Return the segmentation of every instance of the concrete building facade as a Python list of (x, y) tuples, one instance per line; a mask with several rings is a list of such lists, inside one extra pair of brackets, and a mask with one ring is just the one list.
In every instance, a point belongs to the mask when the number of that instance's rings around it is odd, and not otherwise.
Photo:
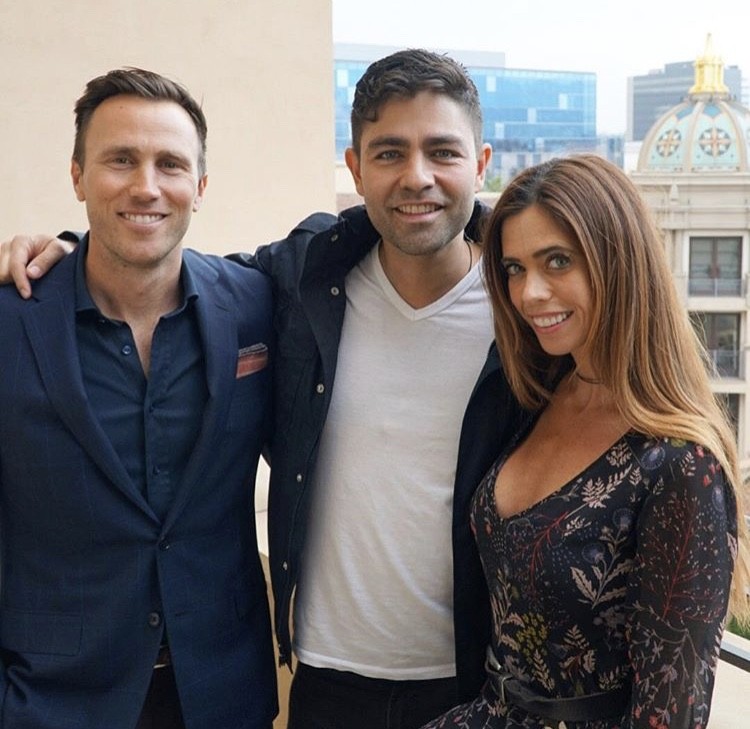
[[(186, 243), (203, 250), (218, 252), (253, 249), (259, 243), (282, 237), (297, 221), (314, 209), (335, 209), (333, 149), (331, 0), (276, 1), (203, 3), (196, 0), (133, 0), (127, 4), (110, 0), (82, 0), (76, 4), (59, 0), (6, 0), (0, 6), (0, 123), (4, 137), (4, 190), (0, 200), (1, 239), (18, 230), (54, 232), (70, 226), (86, 229), (85, 209), (75, 200), (69, 176), (73, 136), (73, 105), (88, 79), (120, 66), (140, 66), (182, 81), (202, 104), (208, 119), (208, 188), (204, 206), (192, 223)], [(281, 79), (286, 92), (279, 93)]]
[(709, 48), (695, 64), (694, 83), (683, 92), (685, 99), (663, 114), (646, 134), (633, 178), (653, 211), (664, 236), (665, 247), (678, 289), (695, 327), (704, 340), (715, 369), (713, 389), (724, 400), (736, 426), (740, 456), (744, 468), (750, 471), (750, 362), (747, 357), (750, 346), (750, 133), (750, 110), (736, 101), (724, 80), (721, 60)]

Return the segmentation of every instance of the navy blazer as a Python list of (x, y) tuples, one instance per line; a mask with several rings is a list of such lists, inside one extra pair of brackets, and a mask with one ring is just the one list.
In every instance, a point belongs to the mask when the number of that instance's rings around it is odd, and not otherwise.
[(0, 729), (133, 729), (141, 709), (166, 625), (186, 729), (267, 729), (277, 711), (275, 672), (265, 582), (256, 544), (253, 491), (257, 462), (270, 425), (271, 367), (238, 378), (238, 350), (264, 342), (273, 353), (271, 290), (265, 275), (220, 259), (185, 250), (184, 258), (199, 288), (196, 310), (204, 353), (209, 397), (197, 441), (167, 517), (161, 523), (127, 474), (88, 404), (81, 374), (75, 334), (74, 275), (76, 252), (35, 285), (33, 301), (23, 302), (11, 287), (0, 287), (0, 536), (2, 580), (0, 599)]

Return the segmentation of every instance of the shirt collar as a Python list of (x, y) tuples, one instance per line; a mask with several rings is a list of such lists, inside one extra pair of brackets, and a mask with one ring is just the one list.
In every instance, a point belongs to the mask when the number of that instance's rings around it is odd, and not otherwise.
[[(89, 242), (88, 232), (78, 246), (78, 254), (75, 266), (74, 278), (75, 294), (75, 308), (76, 314), (93, 313), (99, 318), (103, 317), (96, 304), (90, 294), (86, 283), (85, 272), (85, 263)], [(178, 314), (185, 310), (189, 303), (198, 299), (199, 295), (195, 279), (183, 257), (180, 274), (180, 279), (183, 298), (177, 309), (165, 316), (169, 317)]]

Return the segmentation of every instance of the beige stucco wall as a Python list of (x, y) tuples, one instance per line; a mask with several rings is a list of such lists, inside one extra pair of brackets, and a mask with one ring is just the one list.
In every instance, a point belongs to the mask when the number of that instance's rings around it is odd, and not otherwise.
[(193, 221), (186, 243), (203, 250), (218, 252), (251, 249), (261, 242), (282, 236), (297, 220), (315, 209), (335, 210), (333, 133), (331, 0), (133, 0), (126, 2), (107, 0), (1, 0), (0, 5), (0, 127), (3, 150), (0, 204), (0, 240), (17, 230), (55, 231), (64, 227), (86, 228), (84, 209), (74, 198), (69, 178), (69, 162), (73, 136), (72, 106), (87, 80), (118, 66), (135, 65), (158, 71), (183, 82), (203, 104), (209, 123), (208, 154), (209, 184), (205, 204)]

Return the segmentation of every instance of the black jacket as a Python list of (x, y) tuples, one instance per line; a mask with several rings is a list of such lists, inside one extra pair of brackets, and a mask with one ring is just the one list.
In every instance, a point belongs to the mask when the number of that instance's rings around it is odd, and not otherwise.
[[(300, 223), (285, 240), (259, 248), (254, 255), (239, 254), (231, 258), (265, 271), (273, 281), (278, 349), (275, 371), (275, 419), (268, 519), (271, 574), (275, 605), (275, 624), (281, 663), (291, 663), (290, 603), (298, 575), (311, 500), (310, 477), (315, 467), (320, 436), (330, 403), (346, 300), (344, 289), (345, 276), (380, 239), (361, 206), (343, 212), (339, 217), (317, 212)], [(489, 355), (466, 409), (461, 433), (454, 496), (452, 534), (454, 562), (454, 613), (458, 690), (457, 702), (475, 697), (484, 679), (483, 663), (490, 632), (490, 612), (487, 588), (469, 522), (469, 504), (472, 493), (510, 436), (517, 431), (522, 415), (510, 393), (495, 349), (488, 341)], [(479, 221), (486, 209), (477, 203), (466, 233), (477, 240)]]

